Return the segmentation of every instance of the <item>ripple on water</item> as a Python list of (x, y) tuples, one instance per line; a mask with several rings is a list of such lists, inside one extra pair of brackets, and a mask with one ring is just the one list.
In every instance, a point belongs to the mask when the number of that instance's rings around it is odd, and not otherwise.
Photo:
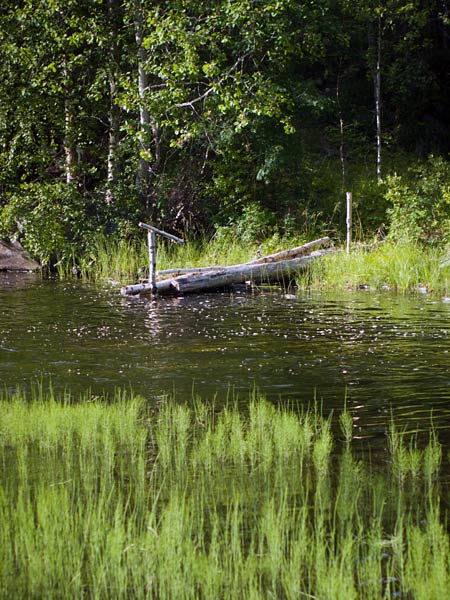
[(247, 403), (247, 393), (256, 385), (273, 401), (290, 398), (306, 403), (319, 399), (325, 410), (342, 410), (345, 396), (354, 413), (362, 436), (375, 435), (385, 427), (393, 413), (414, 427), (432, 412), (435, 427), (446, 429), (450, 412), (449, 336), (450, 328), (450, 307), (447, 302), (383, 294), (360, 293), (330, 296), (309, 294), (289, 295), (275, 292), (256, 294), (220, 294), (156, 300), (122, 298), (116, 288), (71, 282), (65, 284), (33, 278), (0, 279), (0, 381), (7, 385), (39, 379), (43, 374), (50, 379), (55, 389), (70, 389), (75, 392), (91, 388), (93, 393), (110, 392), (116, 386), (129, 386), (151, 398), (176, 389), (178, 396), (191, 398), (193, 388), (205, 398), (226, 399), (231, 388), (239, 392), (242, 404)]

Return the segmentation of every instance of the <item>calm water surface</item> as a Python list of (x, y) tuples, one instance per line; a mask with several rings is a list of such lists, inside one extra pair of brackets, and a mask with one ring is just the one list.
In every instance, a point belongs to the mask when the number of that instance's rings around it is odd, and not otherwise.
[(93, 394), (112, 392), (116, 386), (129, 387), (155, 401), (165, 393), (175, 391), (178, 398), (191, 400), (193, 387), (206, 401), (216, 396), (218, 403), (224, 402), (231, 388), (237, 392), (243, 404), (248, 401), (248, 392), (255, 386), (272, 400), (293, 399), (308, 404), (316, 397), (322, 404), (325, 412), (342, 409), (345, 396), (355, 418), (355, 430), (360, 437), (382, 438), (392, 413), (409, 428), (428, 429), (431, 412), (441, 440), (447, 445), (450, 410), (450, 303), (439, 297), (406, 297), (385, 293), (356, 292), (338, 295), (300, 293), (294, 296), (274, 289), (258, 293), (212, 294), (182, 298), (151, 300), (122, 298), (117, 287), (71, 282), (43, 281), (36, 275), (0, 274), (0, 383), (11, 390), (42, 378), (57, 390), (85, 391), (89, 387)]

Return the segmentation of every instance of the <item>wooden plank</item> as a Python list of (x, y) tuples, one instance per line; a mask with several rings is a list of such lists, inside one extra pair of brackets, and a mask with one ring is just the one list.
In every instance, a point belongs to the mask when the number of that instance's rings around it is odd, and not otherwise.
[(164, 237), (165, 237), (174, 242), (184, 244), (184, 240), (173, 235), (165, 232), (156, 228), (156, 227), (146, 224), (142, 222), (139, 222), (138, 225), (140, 227), (151, 231)]

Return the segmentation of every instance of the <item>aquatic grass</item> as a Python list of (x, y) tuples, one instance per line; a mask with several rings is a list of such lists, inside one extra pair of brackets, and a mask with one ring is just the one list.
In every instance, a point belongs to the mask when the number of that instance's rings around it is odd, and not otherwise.
[[(157, 249), (157, 270), (193, 267), (220, 266), (245, 263), (259, 255), (268, 254), (302, 244), (306, 240), (298, 238), (274, 236), (259, 243), (245, 242), (234, 235), (215, 234), (214, 236), (206, 236), (194, 238), (188, 235), (181, 235), (185, 244), (175, 244), (158, 236)], [(147, 237), (144, 232), (139, 238), (130, 240), (104, 236), (98, 236), (90, 242), (89, 250), (81, 257), (73, 257), (57, 265), (58, 273), (61, 278), (73, 277), (75, 272), (83, 278), (100, 281), (115, 281), (126, 283), (145, 276), (148, 271), (148, 258)]]
[(302, 274), (298, 277), (298, 282), (301, 288), (338, 289), (351, 289), (366, 288), (382, 290), (392, 290), (404, 293), (425, 291), (446, 294), (450, 292), (450, 266), (442, 264), (443, 252), (436, 248), (427, 248), (411, 243), (398, 243), (386, 242), (373, 249), (356, 248), (349, 254), (342, 252), (326, 256), (312, 264), (306, 273)]
[(98, 236), (95, 240), (92, 240), (90, 249), (87, 255), (78, 259), (78, 268), (80, 276), (87, 279), (101, 281), (116, 281), (120, 282), (134, 280), (141, 274), (142, 267), (148, 267), (148, 255), (147, 240), (146, 236), (142, 236), (142, 239), (132, 240)]
[(326, 420), (321, 418), (318, 422), (318, 430), (313, 445), (312, 455), (314, 467), (319, 478), (325, 476), (328, 472), (330, 462), (330, 458), (333, 445), (333, 437), (331, 431), (331, 420), (330, 418)]
[[(409, 433), (405, 430), (400, 432), (393, 421), (391, 421), (389, 432), (388, 444), (391, 456), (393, 473), (400, 483), (403, 484), (406, 478), (418, 479), (423, 472), (425, 479), (430, 484), (440, 466), (442, 458), (442, 448), (437, 440), (436, 433), (433, 429), (430, 431), (429, 442), (424, 449), (419, 449), (418, 444), (417, 435)], [(405, 441), (408, 436), (409, 440)]]
[[(355, 247), (349, 255), (342, 251), (321, 258), (310, 265), (307, 270), (296, 276), (299, 288), (340, 289), (370, 288), (408, 292), (428, 291), (450, 295), (450, 262), (446, 260), (448, 253), (445, 248), (425, 247), (412, 243), (394, 243), (388, 240), (375, 248)], [(260, 253), (266, 254), (297, 245), (305, 240), (286, 238), (271, 238), (261, 243), (258, 248), (255, 244), (244, 244), (237, 237), (217, 235), (210, 238), (205, 237), (197, 239), (186, 237), (185, 244), (174, 244), (159, 238), (157, 253), (157, 270), (216, 265), (228, 265), (246, 263)], [(143, 234), (140, 238), (132, 240), (99, 236), (91, 242), (89, 250), (86, 255), (77, 259), (73, 258), (57, 267), (61, 278), (73, 277), (74, 272), (88, 280), (129, 283), (146, 276), (148, 269), (147, 237)]]
[(435, 507), (427, 513), (427, 519), (425, 524), (412, 525), (408, 530), (407, 547), (407, 563), (405, 569), (405, 588), (418, 600), (427, 600), (431, 598), (442, 598), (446, 596), (450, 587), (449, 562), (449, 536), (442, 523), (438, 508)]
[[(89, 252), (84, 256), (59, 265), (58, 272), (61, 278), (72, 277), (74, 272), (84, 278), (95, 281), (115, 281), (125, 283), (147, 276), (149, 263), (147, 241), (147, 236), (143, 233), (140, 238), (135, 240), (119, 239), (99, 236), (91, 242)], [(238, 264), (249, 260), (255, 256), (255, 247), (251, 245), (245, 246), (237, 240), (232, 238), (224, 240), (218, 238), (206, 239), (208, 238), (193, 239), (186, 237), (184, 244), (175, 244), (158, 237), (157, 254), (157, 270), (215, 265), (221, 265)]]
[(50, 391), (49, 394), (35, 395), (30, 399), (14, 394), (8, 398), (4, 393), (0, 393), (0, 446), (4, 448), (9, 446), (22, 447), (26, 444), (37, 444), (40, 449), (54, 450), (65, 449), (77, 443), (82, 448), (96, 449), (98, 445), (107, 445), (110, 438), (114, 437), (117, 444), (132, 447), (135, 451), (139, 451), (144, 441), (143, 431), (137, 436), (136, 424), (143, 409), (143, 398), (117, 391), (114, 402), (110, 403), (99, 398), (92, 400), (86, 396), (82, 396), (77, 403), (67, 394), (59, 398)]
[(340, 429), (342, 433), (346, 445), (349, 445), (351, 443), (353, 436), (353, 419), (350, 413), (345, 406), (343, 412), (339, 416), (339, 421)]
[[(408, 468), (401, 486), (391, 486), (397, 476), (392, 458), (375, 470), (352, 450), (352, 441), (334, 439), (334, 418), (338, 429), (340, 416), (324, 419), (318, 409), (296, 412), (291, 405), (278, 406), (253, 393), (245, 413), (232, 403), (220, 410), (197, 399), (188, 405), (167, 398), (155, 411), (146, 410), (144, 400), (120, 393), (107, 399), (45, 397), (33, 400), (3, 395), (0, 404), (2, 433), (0, 437), (0, 598), (134, 598), (159, 599), (283, 598), (371, 599), (396, 596), (441, 599), (449, 583), (449, 550), (446, 515), (439, 513), (440, 448), (434, 432), (424, 450), (395, 427), (389, 453), (400, 449), (420, 451), (420, 470)], [(47, 430), (42, 423), (47, 402), (51, 427)], [(68, 419), (58, 438), (62, 413)], [(35, 413), (37, 429), (31, 427)]]
[(244, 263), (254, 257), (255, 251), (255, 247), (251, 245), (246, 245), (235, 238), (231, 237), (224, 239), (217, 237), (210, 238), (202, 238), (195, 240), (188, 237), (183, 245), (177, 244), (163, 243), (159, 245), (157, 259), (158, 265), (158, 269), (196, 267), (215, 265), (219, 266)]
[(437, 438), (436, 432), (433, 429), (430, 433), (429, 442), (423, 453), (424, 457), (423, 462), (423, 466), (425, 478), (429, 486), (430, 487), (440, 468), (442, 460), (442, 448)]

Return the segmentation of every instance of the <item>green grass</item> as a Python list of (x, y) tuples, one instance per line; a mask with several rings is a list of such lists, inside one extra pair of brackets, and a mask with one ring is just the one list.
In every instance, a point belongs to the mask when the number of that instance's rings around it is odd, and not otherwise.
[[(101, 281), (112, 280), (128, 283), (133, 282), (147, 274), (148, 260), (147, 238), (144, 234), (141, 241), (109, 240), (101, 238), (95, 244), (88, 256), (83, 259), (80, 264), (81, 276), (88, 279)], [(254, 256), (255, 247), (247, 247), (229, 239), (227, 243), (214, 239), (208, 242), (204, 240), (187, 240), (185, 244), (177, 244), (168, 242), (158, 237), (157, 256), (157, 270), (177, 268), (235, 264), (248, 261)], [(65, 277), (71, 274), (71, 269), (61, 269), (60, 276)]]
[[(281, 239), (277, 236), (270, 238), (259, 244), (244, 243), (235, 237), (229, 236), (217, 236), (210, 239), (203, 238), (195, 240), (187, 238), (184, 244), (171, 243), (157, 236), (157, 270), (192, 267), (219, 266), (244, 263), (255, 257), (257, 250), (263, 254), (269, 254), (273, 252), (303, 243), (303, 239)], [(117, 281), (123, 283), (133, 282), (142, 277), (148, 266), (147, 236), (143, 233), (140, 240), (129, 241), (125, 240), (111, 239), (100, 237), (93, 241), (89, 253), (80, 259), (58, 264), (60, 278), (73, 277), (73, 265), (77, 264), (76, 270), (83, 278), (100, 281)]]
[(377, 290), (381, 289), (398, 291), (403, 293), (423, 291), (450, 294), (450, 266), (443, 264), (447, 254), (435, 248), (425, 248), (411, 243), (395, 244), (387, 242), (372, 250), (357, 249), (348, 254), (341, 252), (326, 257), (314, 263), (308, 271), (299, 278), (299, 286), (305, 288), (336, 289), (356, 289), (367, 286), (371, 289)]
[(445, 598), (450, 584), (449, 565), (450, 555), (446, 516), (440, 513), (439, 469), (442, 463), (442, 450), (433, 432), (425, 449), (392, 426), (383, 469), (363, 462), (352, 450), (349, 414), (341, 420), (345, 441), (342, 445), (333, 437), (331, 419), (324, 420), (316, 411), (294, 412), (288, 407), (276, 407), (256, 395), (249, 399), (248, 413), (242, 415), (232, 403), (222, 411), (197, 399), (188, 406), (167, 399), (155, 413), (142, 399), (118, 392), (116, 398), (56, 398), (39, 390), (31, 400), (5, 393), (0, 400), (0, 598), (131, 598), (180, 599), (277, 598), (284, 599), (315, 598), (337, 600), (401, 597), (428, 600)]
[[(318, 260), (296, 279), (300, 288), (337, 290), (365, 288), (376, 290), (389, 290), (405, 293), (416, 293), (420, 292), (450, 294), (450, 263), (447, 252), (441, 249), (409, 243), (397, 244), (386, 242), (371, 250), (356, 247), (349, 255), (342, 251)], [(157, 266), (159, 270), (177, 268), (238, 264), (252, 260), (258, 251), (264, 255), (304, 243), (302, 239), (272, 237), (259, 245), (244, 244), (237, 239), (229, 237), (195, 240), (188, 240), (184, 245), (174, 244), (158, 238)], [(96, 241), (88, 256), (79, 261), (79, 269), (84, 278), (101, 281), (134, 282), (146, 275), (148, 262), (146, 238), (143, 234), (141, 241), (109, 240), (101, 238)], [(60, 265), (60, 277), (72, 276), (72, 265)]]

